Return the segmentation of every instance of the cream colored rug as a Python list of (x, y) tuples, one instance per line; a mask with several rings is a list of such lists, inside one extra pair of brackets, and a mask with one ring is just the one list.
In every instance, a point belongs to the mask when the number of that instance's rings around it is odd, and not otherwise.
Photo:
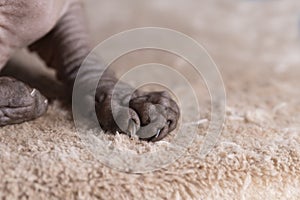
[[(198, 126), (196, 139), (180, 159), (164, 168), (147, 173), (139, 174), (124, 173), (107, 167), (97, 160), (81, 140), (76, 131), (69, 108), (55, 98), (62, 98), (60, 84), (53, 82), (53, 72), (45, 70), (39, 62), (33, 62), (27, 53), (21, 52), (5, 71), (6, 74), (15, 74), (32, 85), (39, 88), (53, 100), (46, 115), (37, 120), (19, 125), (0, 128), (0, 199), (7, 199), (300, 199), (300, 92), (298, 88), (300, 84), (300, 36), (298, 28), (300, 5), (297, 1), (239, 1), (235, 0), (223, 1), (173, 1), (169, 4), (158, 1), (151, 1), (147, 3), (114, 2), (90, 0), (86, 3), (91, 29), (95, 43), (113, 34), (129, 28), (145, 26), (160, 26), (177, 29), (193, 37), (205, 46), (218, 66), (223, 77), (227, 93), (226, 122), (216, 145), (205, 158), (199, 158), (199, 148), (203, 142), (209, 120), (210, 110), (210, 98), (202, 82), (193, 81), (200, 98), (201, 112), (203, 121)], [(114, 64), (117, 69), (121, 65), (128, 68), (137, 64), (152, 61), (165, 63), (177, 69), (185, 69), (189, 66), (177, 58), (157, 52), (132, 53), (128, 58), (122, 58)], [(155, 144), (131, 140), (125, 135), (104, 136), (118, 147), (142, 153), (156, 150), (163, 147), (170, 139)]]

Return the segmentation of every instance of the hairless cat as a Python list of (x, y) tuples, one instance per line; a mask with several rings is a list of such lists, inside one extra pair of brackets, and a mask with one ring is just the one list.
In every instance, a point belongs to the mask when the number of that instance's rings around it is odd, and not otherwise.
[[(18, 49), (28, 47), (30, 51), (36, 52), (44, 62), (45, 60), (46, 65), (56, 70), (57, 79), (63, 82), (71, 98), (72, 91), (74, 82), (78, 71), (82, 63), (91, 50), (89, 43), (89, 37), (86, 30), (82, 5), (81, 0), (0, 0), (0, 71), (17, 48)], [(176, 128), (179, 116), (179, 109), (176, 103), (167, 92), (145, 92), (137, 90), (132, 94), (129, 104), (129, 113), (122, 118), (129, 130), (135, 132), (141, 138), (150, 141), (157, 141), (162, 139), (170, 132)], [(31, 88), (27, 85), (13, 78), (7, 77), (0, 77), (0, 126), (15, 124), (35, 119), (43, 115), (47, 111), (48, 102), (46, 98), (36, 89)], [(104, 131), (112, 132), (119, 131), (123, 132), (117, 125), (113, 117), (111, 107), (112, 94), (114, 87), (118, 81), (113, 72), (106, 70), (97, 87), (95, 98), (85, 98), (95, 100), (96, 113), (99, 123)], [(95, 69), (104, 71), (104, 67), (101, 67), (101, 62), (94, 62), (89, 65), (85, 66), (87, 68), (86, 79), (91, 78)], [(121, 93), (117, 95), (120, 101), (130, 95), (131, 87), (123, 82), (124, 86)], [(160, 118), (150, 115), (156, 104), (160, 105), (160, 112), (164, 118)], [(142, 128), (152, 123), (151, 129), (142, 129)], [(121, 102), (116, 108), (122, 108)], [(81, 84), (85, 84), (84, 78)]]

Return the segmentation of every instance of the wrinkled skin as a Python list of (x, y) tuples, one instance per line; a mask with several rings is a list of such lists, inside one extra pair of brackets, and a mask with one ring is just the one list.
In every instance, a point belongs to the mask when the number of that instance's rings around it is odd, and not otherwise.
[[(112, 100), (112, 94), (114, 89), (114, 85), (117, 80), (110, 78), (111, 81), (104, 81), (100, 83), (96, 92), (96, 110), (98, 119), (102, 128), (107, 131), (120, 131), (129, 135), (133, 135), (135, 134), (141, 139), (151, 141), (158, 141), (164, 138), (167, 134), (175, 129), (178, 121), (179, 114), (179, 109), (176, 103), (167, 92), (144, 92), (137, 90), (132, 94), (132, 88), (123, 82), (121, 90), (116, 92), (117, 93), (116, 98)], [(121, 125), (122, 129), (117, 125), (113, 117), (111, 107), (112, 102), (117, 114), (116, 119), (119, 123), (118, 125)], [(129, 112), (124, 108), (129, 105)], [(109, 77), (103, 79), (109, 80)], [(121, 120), (117, 120), (120, 116)]]
[[(86, 30), (82, 6), (79, 0), (9, 0), (11, 1), (0, 0), (0, 42), (0, 71), (15, 50), (28, 46), (29, 50), (38, 54), (45, 62), (50, 67), (56, 70), (58, 80), (63, 82), (70, 97), (77, 73), (83, 61), (90, 52), (91, 47), (88, 41), (89, 37)], [(102, 129), (108, 132), (113, 132), (118, 131), (131, 135), (135, 134), (143, 140), (153, 141), (157, 141), (163, 138), (176, 127), (180, 113), (176, 102), (171, 98), (167, 92), (152, 92), (148, 93), (140, 91), (136, 91), (131, 95), (132, 88), (123, 82), (123, 89), (117, 92), (116, 99), (112, 99), (112, 92), (118, 80), (112, 72), (104, 74), (98, 85), (95, 98), (83, 98), (88, 103), (95, 100), (96, 113)], [(21, 82), (7, 77), (0, 77), (0, 126), (3, 126), (31, 120), (40, 116), (46, 112), (47, 108), (47, 100), (37, 90), (33, 89)], [(81, 84), (85, 85), (89, 80), (94, 78), (95, 70), (105, 71), (100, 62), (96, 61), (86, 67), (87, 73), (81, 79)], [(114, 120), (112, 112), (112, 105), (115, 109), (117, 114), (116, 119), (118, 123)], [(129, 104), (129, 110), (124, 107)]]
[(23, 83), (12, 78), (6, 77), (0, 77), (0, 83), (1, 87), (0, 92), (0, 126), (19, 123), (31, 120), (39, 117), (46, 112), (48, 103), (47, 99), (36, 89), (32, 89), (28, 86)]

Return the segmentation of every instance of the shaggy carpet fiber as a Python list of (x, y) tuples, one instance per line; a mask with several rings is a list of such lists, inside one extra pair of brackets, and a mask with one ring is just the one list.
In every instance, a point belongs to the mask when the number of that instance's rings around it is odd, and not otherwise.
[[(204, 157), (199, 157), (199, 149), (203, 143), (210, 120), (210, 98), (203, 81), (193, 76), (193, 72), (188, 72), (189, 65), (173, 55), (155, 51), (135, 52), (119, 59), (112, 65), (121, 72), (132, 66), (153, 61), (166, 64), (190, 76), (191, 83), (196, 89), (201, 109), (200, 121), (182, 122), (187, 126), (194, 126), (198, 129), (196, 137), (179, 159), (159, 169), (145, 173), (125, 173), (109, 167), (98, 160), (78, 135), (74, 124), (70, 107), (62, 100), (64, 96), (61, 85), (54, 78), (54, 72), (45, 68), (35, 56), (23, 51), (19, 52), (1, 74), (14, 76), (41, 90), (51, 100), (48, 112), (37, 120), (17, 125), (2, 127), (0, 131), (0, 199), (300, 199), (300, 92), (298, 88), (300, 84), (300, 37), (298, 28), (300, 5), (298, 1), (240, 1), (234, 0), (222, 1), (167, 1), (131, 2), (127, 0), (123, 2), (90, 0), (85, 3), (94, 44), (113, 34), (130, 28), (146, 26), (159, 26), (176, 29), (193, 37), (206, 48), (218, 66), (223, 77), (227, 95), (226, 118), (222, 133), (213, 149)], [(116, 147), (134, 152), (141, 155), (146, 152), (154, 152), (168, 145), (175, 133), (163, 141), (155, 143), (142, 142), (120, 134), (113, 135), (101, 134)], [(183, 97), (185, 90), (178, 85), (180, 93)]]

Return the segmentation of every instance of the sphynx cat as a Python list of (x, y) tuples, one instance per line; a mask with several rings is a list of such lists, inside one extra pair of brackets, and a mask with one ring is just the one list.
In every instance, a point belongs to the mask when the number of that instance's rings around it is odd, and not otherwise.
[[(90, 52), (89, 36), (86, 30), (85, 21), (82, 4), (79, 0), (0, 0), (0, 71), (16, 50), (23, 48), (27, 48), (31, 51), (37, 53), (41, 59), (45, 62), (48, 67), (55, 69), (58, 80), (63, 83), (70, 97), (71, 97), (74, 82), (78, 71), (83, 61)], [(103, 73), (103, 77), (100, 81), (97, 88), (95, 97), (92, 98), (95, 102), (96, 113), (99, 123), (104, 131), (112, 132), (119, 131), (124, 133), (134, 131), (141, 139), (145, 139), (149, 141), (157, 141), (162, 139), (169, 133), (176, 128), (179, 116), (179, 109), (176, 103), (167, 92), (143, 92), (137, 89), (132, 95), (128, 92), (131, 91), (130, 86), (124, 83), (124, 88), (118, 97), (120, 102), (129, 95), (131, 95), (131, 99), (129, 103), (130, 108), (128, 114), (122, 117), (123, 122), (127, 123), (128, 130), (120, 130), (113, 118), (111, 106), (112, 92), (118, 80), (112, 71), (107, 70)], [(15, 124), (35, 119), (41, 116), (47, 111), (48, 101), (37, 89), (32, 88), (20, 81), (10, 77), (0, 77), (0, 126)], [(160, 113), (165, 117), (159, 118), (150, 115), (157, 104), (160, 105)], [(101, 63), (87, 66), (91, 68), (86, 75), (87, 80), (93, 72), (93, 68), (101, 69)], [(152, 123), (155, 124), (144, 134), (142, 127)], [(121, 102), (116, 108), (122, 108)]]

